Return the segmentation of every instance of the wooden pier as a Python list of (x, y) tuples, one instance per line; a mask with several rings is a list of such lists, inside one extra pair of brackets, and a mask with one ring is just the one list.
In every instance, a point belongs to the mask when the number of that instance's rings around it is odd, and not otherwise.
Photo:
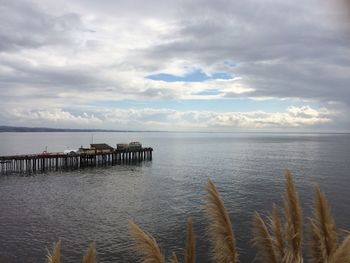
[(150, 148), (144, 148), (133, 150), (129, 149), (123, 150), (116, 150), (106, 153), (77, 153), (73, 154), (55, 153), (48, 153), (24, 155), (4, 156), (0, 156), (0, 174), (29, 174), (41, 172), (64, 170), (70, 170), (88, 167), (111, 166), (121, 164), (130, 164), (152, 160), (152, 155), (153, 149), (149, 147)]

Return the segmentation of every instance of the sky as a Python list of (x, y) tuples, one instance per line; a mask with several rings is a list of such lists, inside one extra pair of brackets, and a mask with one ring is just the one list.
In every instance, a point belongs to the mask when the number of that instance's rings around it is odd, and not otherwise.
[(348, 5), (340, 0), (171, 0), (132, 0), (124, 1), (102, 0), (0, 0), (0, 125), (39, 127), (72, 128), (93, 128), (131, 130), (204, 131), (273, 131), (350, 132), (350, 127), (350, 14)]

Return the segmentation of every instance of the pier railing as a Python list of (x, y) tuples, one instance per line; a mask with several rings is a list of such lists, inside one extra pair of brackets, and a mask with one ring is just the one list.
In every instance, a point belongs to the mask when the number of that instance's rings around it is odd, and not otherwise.
[(145, 148), (130, 150), (131, 149), (121, 150), (115, 150), (110, 152), (82, 153), (69, 154), (59, 153), (46, 153), (22, 155), (4, 156), (0, 156), (0, 174), (10, 174), (14, 173), (25, 174), (58, 170), (69, 170), (87, 167), (93, 167), (114, 165), (123, 164), (130, 164), (139, 162), (152, 160), (152, 155), (153, 149), (149, 147)]

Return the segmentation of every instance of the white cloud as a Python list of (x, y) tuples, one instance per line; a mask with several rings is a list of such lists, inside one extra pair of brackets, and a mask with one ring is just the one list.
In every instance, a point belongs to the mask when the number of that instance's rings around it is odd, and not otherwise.
[(89, 128), (93, 127), (98, 128), (108, 127), (112, 129), (128, 129), (128, 127), (141, 130), (197, 130), (201, 129), (208, 130), (212, 130), (224, 128), (235, 130), (239, 129), (248, 130), (260, 128), (281, 128), (306, 127), (319, 126), (331, 122), (331, 118), (336, 114), (324, 108), (316, 109), (307, 106), (297, 107), (293, 106), (281, 112), (265, 112), (261, 111), (241, 112), (225, 112), (221, 113), (206, 111), (181, 111), (170, 109), (154, 109), (150, 108), (140, 109), (94, 109), (91, 114), (91, 108), (85, 111), (73, 113), (67, 110), (59, 109), (55, 108), (47, 110), (37, 109), (28, 110), (24, 109), (12, 109), (0, 114), (1, 120), (6, 121), (15, 119), (24, 125), (41, 125), (45, 124), (54, 127), (68, 127), (73, 124), (79, 127), (85, 128)]
[(40, 109), (36, 110), (20, 109), (14, 109), (6, 110), (0, 114), (2, 121), (7, 121), (16, 120), (16, 123), (21, 124), (33, 126), (38, 125), (42, 126), (47, 124), (51, 126), (59, 127), (61, 126), (65, 127), (69, 127), (69, 125), (73, 125), (84, 126), (89, 127), (90, 125), (95, 126), (101, 124), (102, 120), (98, 119), (92, 114), (88, 114), (84, 112), (77, 115), (75, 115), (67, 111), (60, 109), (55, 109), (46, 110)]

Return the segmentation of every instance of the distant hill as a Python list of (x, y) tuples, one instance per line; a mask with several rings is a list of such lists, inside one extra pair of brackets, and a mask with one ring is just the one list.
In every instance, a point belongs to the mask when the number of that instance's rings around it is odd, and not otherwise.
[(0, 126), (0, 132), (135, 132), (137, 131), (123, 130), (115, 130), (97, 129), (65, 129), (57, 128), (37, 127), (24, 127), (4, 126)]

